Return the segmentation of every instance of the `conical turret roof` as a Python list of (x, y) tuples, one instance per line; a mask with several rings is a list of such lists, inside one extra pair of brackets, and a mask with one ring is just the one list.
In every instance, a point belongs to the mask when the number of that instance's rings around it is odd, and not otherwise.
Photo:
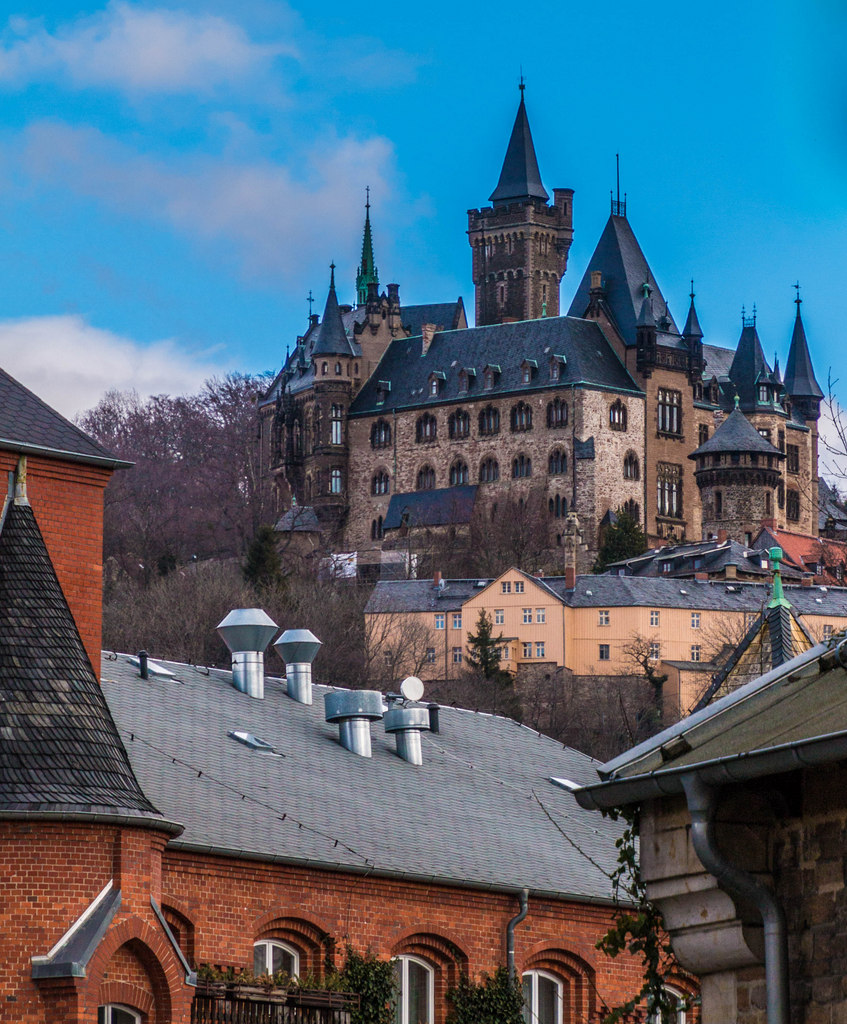
[(345, 330), (336, 295), (333, 264), (331, 268), (331, 280), (323, 316), (319, 328), (319, 333), (312, 350), (312, 357), (340, 355), (350, 356), (354, 354)]
[(370, 213), (369, 192), (366, 204), (366, 214), (363, 237), (361, 262), (357, 273), (356, 284), (358, 305), (364, 305), (367, 300), (368, 284), (373, 283), (378, 284), (378, 273), (375, 265), (370, 218)]
[(139, 786), (64, 597), (31, 507), (18, 502), (10, 504), (0, 528), (0, 735), (0, 811), (128, 816), (164, 823)]
[(757, 331), (754, 319), (745, 320), (737, 347), (728, 375), (736, 389), (742, 410), (753, 410), (757, 404), (757, 388), (760, 383), (773, 383), (771, 369), (766, 359)]
[(784, 459), (785, 455), (758, 432), (737, 406), (722, 423), (711, 437), (690, 454), (689, 458), (694, 459), (702, 455), (721, 453), (756, 453)]
[(683, 337), (690, 340), (701, 340), (703, 335), (695, 307), (693, 290), (690, 296), (690, 304), (687, 319), (683, 331)]
[(497, 186), (489, 198), (491, 202), (497, 204), (536, 198), (547, 201), (549, 196), (542, 183), (536, 155), (526, 111), (522, 83), (520, 102)]
[(796, 317), (785, 372), (784, 385), (787, 393), (793, 397), (823, 398), (823, 394), (814, 373), (800, 310), (800, 300), (798, 300)]

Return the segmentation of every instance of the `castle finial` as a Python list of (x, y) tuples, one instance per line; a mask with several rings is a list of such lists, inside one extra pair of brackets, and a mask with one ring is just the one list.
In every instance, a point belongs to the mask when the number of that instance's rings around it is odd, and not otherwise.
[(786, 598), (783, 588), (781, 577), (780, 564), (783, 558), (783, 550), (779, 547), (771, 547), (768, 552), (771, 563), (771, 568), (773, 575), (772, 597), (767, 606), (768, 608), (785, 607), (790, 607), (790, 604)]
[(522, 69), (522, 64), (520, 67), (519, 88), (522, 98), (526, 87), (525, 80)]
[(361, 259), (356, 278), (357, 305), (364, 305), (367, 301), (368, 285), (372, 283), (378, 284), (378, 273), (375, 264), (373, 248), (371, 225), (369, 213), (371, 204), (369, 198), (370, 188), (366, 185), (366, 214), (364, 227)]
[(335, 282), (334, 273), (336, 266), (333, 261), (330, 265), (331, 273), (330, 289), (334, 291), (335, 289)]
[(734, 398), (734, 407), (736, 410), (739, 409), (740, 403), (740, 398), (738, 392), (736, 391)]
[(314, 297), (311, 289), (310, 288), (307, 298), (309, 309), (309, 317), (311, 321), (313, 302), (314, 304)]
[(692, 277), (690, 284), (691, 290), (689, 294), (690, 299), (693, 303), (695, 297), (694, 284), (694, 280)]
[(797, 308), (797, 317), (800, 318), (800, 306), (803, 300), (800, 296), (800, 287), (799, 281), (793, 286), (796, 291), (796, 296), (795, 301)]
[(366, 186), (366, 217), (369, 217), (370, 202), (369, 201), (369, 190), (370, 192), (369, 186)]

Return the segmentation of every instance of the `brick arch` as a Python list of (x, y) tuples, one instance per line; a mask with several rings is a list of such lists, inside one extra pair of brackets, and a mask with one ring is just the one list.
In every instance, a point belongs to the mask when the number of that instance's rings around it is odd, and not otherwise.
[[(92, 958), (87, 971), (86, 999), (90, 1009), (104, 1001), (101, 997), (101, 986), (120, 983), (121, 979), (106, 978), (110, 963), (118, 952), (124, 948), (141, 964), (150, 983), (152, 1010), (146, 1011), (151, 1024), (160, 1024), (189, 1011), (193, 993), (184, 983), (184, 971), (164, 931), (158, 924), (154, 927), (138, 917), (132, 916), (123, 919), (106, 933)], [(126, 1002), (126, 999), (110, 997), (111, 1001)]]
[(560, 980), (563, 986), (563, 1024), (568, 1024), (595, 1019), (596, 1008), (596, 970), (590, 963), (579, 956), (560, 947), (553, 942), (544, 942), (533, 946), (528, 953), (523, 964), (521, 973), (533, 970), (545, 971)]
[(194, 922), (184, 906), (176, 901), (163, 900), (162, 907), (162, 913), (178, 945), (186, 959), (193, 967), (196, 963), (195, 958), (195, 926)]
[(407, 955), (418, 957), (431, 965), (434, 971), (434, 1004), (436, 1024), (441, 1024), (444, 1018), (447, 1002), (446, 997), (447, 991), (458, 983), (461, 974), (467, 974), (469, 959), (466, 949), (456, 941), (436, 933), (412, 929), (408, 929), (395, 934), (391, 952), (393, 957)]
[(127, 1006), (141, 1013), (145, 1022), (151, 1019), (155, 1020), (155, 1007), (152, 995), (140, 987), (126, 982), (115, 981), (102, 983), (99, 990), (98, 1005), (118, 1003)]
[(327, 959), (334, 964), (335, 957), (335, 940), (328, 925), (316, 918), (310, 919), (278, 909), (265, 914), (255, 923), (253, 940), (277, 939), (295, 949), (300, 957), (300, 975), (310, 974), (321, 976)]

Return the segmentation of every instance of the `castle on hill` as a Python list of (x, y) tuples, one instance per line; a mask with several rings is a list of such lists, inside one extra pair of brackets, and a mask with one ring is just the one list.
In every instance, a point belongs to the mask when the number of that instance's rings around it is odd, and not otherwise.
[(499, 179), (487, 206), (467, 212), (475, 297), (475, 327), (468, 327), (463, 301), (402, 307), (397, 283), (380, 292), (368, 203), (355, 307), (338, 304), (333, 267), (323, 318), (314, 315), (259, 406), (264, 465), (275, 481), (283, 531), (309, 534), (337, 551), (357, 551), (360, 563), (379, 564), (411, 529), (436, 532), (533, 510), (553, 553), (563, 545), (565, 517), (575, 512), (582, 528), (581, 572), (591, 565), (605, 527), (623, 507), (639, 520), (651, 546), (725, 534), (748, 545), (763, 526), (818, 535), (818, 422), (823, 394), (814, 373), (798, 298), (784, 376), (765, 357), (754, 317), (745, 317), (735, 351), (706, 343), (692, 294), (681, 331), (627, 219), (625, 201), (616, 201), (566, 314), (560, 311), (560, 290), (573, 234), (573, 189), (545, 189), (539, 171), (522, 88), (520, 102)]

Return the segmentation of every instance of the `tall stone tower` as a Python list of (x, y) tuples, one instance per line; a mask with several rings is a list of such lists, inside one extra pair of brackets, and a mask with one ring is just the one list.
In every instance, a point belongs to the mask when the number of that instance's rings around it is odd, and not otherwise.
[(475, 321), (477, 326), (559, 315), (559, 286), (566, 269), (568, 253), (572, 239), (572, 189), (554, 189), (553, 205), (542, 183), (524, 102), (524, 85), (522, 81), (520, 102), (497, 187), (490, 197), (491, 207), (468, 211), (468, 235), (473, 255), (472, 270), (475, 289)]

